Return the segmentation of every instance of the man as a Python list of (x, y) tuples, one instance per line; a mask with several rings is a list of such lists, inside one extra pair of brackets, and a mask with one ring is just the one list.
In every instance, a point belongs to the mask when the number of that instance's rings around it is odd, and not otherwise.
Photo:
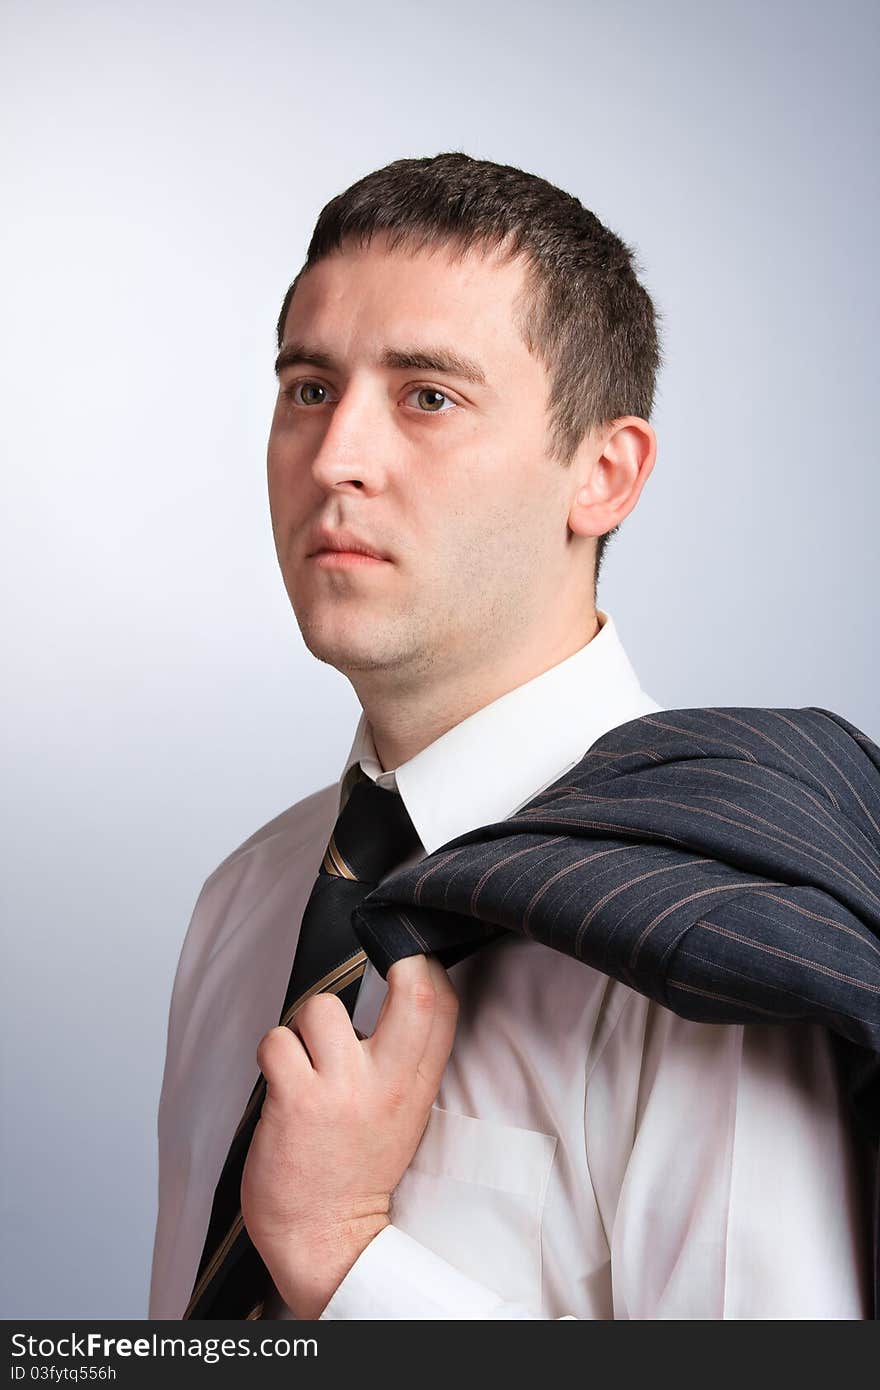
[(595, 607), (595, 582), (606, 541), (636, 504), (657, 456), (650, 413), (660, 356), (653, 305), (635, 275), (631, 251), (574, 198), (519, 170), (448, 153), (376, 170), (326, 206), (279, 319), (278, 394), (267, 453), (270, 507), (281, 573), (307, 648), (349, 678), (364, 710), (341, 779), (266, 824), (209, 876), (198, 901), (175, 979), (160, 1116), (160, 1192), (150, 1316), (183, 1317), (192, 1299), (223, 1162), (260, 1068), (268, 1087), (241, 1181), (241, 1217), (272, 1281), (252, 1316), (310, 1318), (857, 1318), (869, 1315), (857, 1166), (826, 1034), (819, 1028), (702, 1025), (681, 1019), (616, 982), (526, 938), (495, 943), (449, 969), (413, 956), (381, 976), (366, 968), (350, 1016), (338, 996), (316, 992), (279, 1028), (300, 923), (337, 820), (360, 776), (399, 795), (417, 837), (412, 863), (468, 830), (505, 818), (562, 775), (607, 730), (661, 707), (642, 690), (609, 614)]

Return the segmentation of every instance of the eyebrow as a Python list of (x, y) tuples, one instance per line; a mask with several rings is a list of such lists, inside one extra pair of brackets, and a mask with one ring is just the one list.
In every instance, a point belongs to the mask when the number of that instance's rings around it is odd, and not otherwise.
[[(443, 347), (405, 348), (386, 347), (379, 356), (377, 365), (388, 369), (417, 370), (455, 376), (481, 386), (487, 386), (486, 374), (478, 362), (452, 349)], [(338, 366), (330, 355), (299, 342), (289, 342), (282, 347), (275, 361), (275, 372), (278, 376), (284, 368), (297, 364), (309, 365), (322, 370), (337, 370)]]

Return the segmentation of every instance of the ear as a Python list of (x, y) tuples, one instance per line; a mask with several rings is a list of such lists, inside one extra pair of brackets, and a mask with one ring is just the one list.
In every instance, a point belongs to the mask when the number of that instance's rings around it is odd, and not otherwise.
[(583, 441), (573, 462), (574, 490), (568, 518), (569, 529), (577, 536), (598, 537), (610, 531), (632, 511), (653, 468), (657, 450), (656, 434), (644, 418), (629, 416), (616, 421), (599, 434), (591, 433)]

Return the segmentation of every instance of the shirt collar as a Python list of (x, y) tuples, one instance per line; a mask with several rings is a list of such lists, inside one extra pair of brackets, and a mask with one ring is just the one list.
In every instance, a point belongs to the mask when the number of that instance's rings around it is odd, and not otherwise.
[(427, 855), (450, 840), (477, 827), (505, 819), (577, 763), (592, 744), (611, 728), (660, 707), (644, 693), (621, 643), (610, 614), (598, 610), (599, 631), (584, 647), (554, 666), (476, 711), (394, 770), (382, 771), (366, 716), (363, 711), (339, 782), (339, 807), (344, 802), (358, 765), (380, 785), (399, 791)]

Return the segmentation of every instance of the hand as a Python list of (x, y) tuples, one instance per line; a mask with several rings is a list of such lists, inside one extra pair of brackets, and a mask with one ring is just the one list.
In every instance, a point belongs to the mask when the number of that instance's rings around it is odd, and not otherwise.
[(343, 1004), (334, 994), (315, 994), (299, 1009), (290, 1026), (275, 1026), (260, 1041), (256, 1057), (267, 1083), (267, 1092), (245, 1163), (240, 1205), (245, 1226), (285, 1302), (298, 1319), (317, 1319), (337, 1287), (370, 1241), (388, 1224), (391, 1195), (411, 1161), (426, 1126), (454, 1040), (459, 1002), (444, 967), (435, 959), (417, 955), (397, 961), (387, 972), (388, 990), (372, 1037), (360, 1039)]

